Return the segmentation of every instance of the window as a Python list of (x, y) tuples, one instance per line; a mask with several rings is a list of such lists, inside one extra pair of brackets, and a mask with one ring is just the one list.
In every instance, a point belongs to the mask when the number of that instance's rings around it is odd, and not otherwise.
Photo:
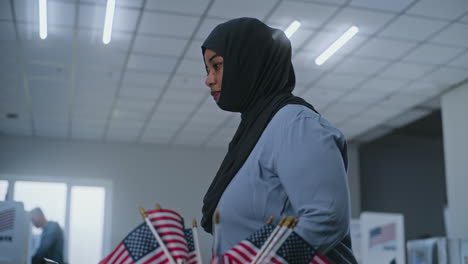
[[(109, 202), (107, 189), (111, 186), (109, 182), (103, 182), (97, 181), (96, 186), (87, 185), (92, 182), (78, 182), (74, 180), (67, 181), (67, 183), (61, 182), (29, 181), (15, 181), (10, 179), (9, 181), (5, 180), (0, 180), (0, 197), (2, 201), (6, 197), (9, 182), (12, 186), (9, 197), (13, 198), (13, 200), (23, 202), (25, 210), (29, 211), (36, 207), (40, 207), (47, 219), (58, 223), (64, 231), (65, 245), (64, 253), (65, 259), (69, 264), (90, 263), (97, 263), (104, 257), (104, 252), (110, 250), (110, 230), (107, 226), (106, 219), (110, 219), (109, 215), (110, 205), (106, 206)], [(35, 248), (39, 245), (41, 229), (33, 227), (33, 235), (30, 242), (32, 247)]]
[[(67, 189), (67, 185), (63, 183), (43, 182), (21, 181), (16, 181), (14, 187), (14, 200), (23, 202), (25, 210), (29, 211), (36, 207), (40, 207), (47, 219), (59, 223), (63, 230), (65, 225), (66, 203)], [(39, 234), (41, 230), (34, 227), (32, 232), (35, 234)]]
[(6, 197), (8, 189), (8, 181), (4, 180), (0, 180), (0, 201), (2, 201), (6, 200)]
[[(73, 186), (71, 190), (70, 223), (69, 256), (69, 263), (98, 263), (101, 259), (103, 244), (104, 218), (105, 196), (105, 189), (101, 187)], [(82, 253), (86, 251), (86, 255)]]

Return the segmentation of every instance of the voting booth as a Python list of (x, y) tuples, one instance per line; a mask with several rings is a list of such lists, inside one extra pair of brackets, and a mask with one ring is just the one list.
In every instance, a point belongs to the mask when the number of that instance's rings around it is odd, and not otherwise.
[(29, 264), (31, 257), (30, 243), (31, 231), (31, 223), (29, 214), (24, 209), (23, 202), (6, 201), (4, 202), (0, 202), (0, 264)]
[(437, 237), (435, 238), (407, 241), (408, 260), (408, 264), (468, 264), (468, 240), (456, 239), (441, 237)]

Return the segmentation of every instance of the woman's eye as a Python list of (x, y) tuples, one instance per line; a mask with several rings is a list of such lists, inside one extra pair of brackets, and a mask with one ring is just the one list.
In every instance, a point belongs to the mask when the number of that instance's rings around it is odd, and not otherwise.
[(221, 67), (222, 63), (217, 63), (212, 66), (217, 70)]

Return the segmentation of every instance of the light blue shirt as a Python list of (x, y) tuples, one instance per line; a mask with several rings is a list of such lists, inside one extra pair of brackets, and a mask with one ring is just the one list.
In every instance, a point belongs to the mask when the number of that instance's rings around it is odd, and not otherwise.
[(278, 111), (268, 125), (248, 158), (226, 189), (217, 205), (221, 217), (220, 234), (220, 253), (224, 253), (262, 227), (270, 216), (276, 216), (276, 223), (281, 216), (297, 216), (300, 220), (295, 231), (311, 245), (326, 250), (345, 237), (349, 230), (350, 209), (347, 176), (347, 165), (346, 142), (342, 133), (317, 113), (302, 105), (287, 105)]

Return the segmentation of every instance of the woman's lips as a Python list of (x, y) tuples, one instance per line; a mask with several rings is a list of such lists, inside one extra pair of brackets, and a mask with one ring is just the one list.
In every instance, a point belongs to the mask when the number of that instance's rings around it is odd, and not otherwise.
[(216, 102), (220, 101), (219, 100), (219, 99), (221, 92), (219, 91), (214, 91), (212, 92), (211, 93), (211, 94)]

